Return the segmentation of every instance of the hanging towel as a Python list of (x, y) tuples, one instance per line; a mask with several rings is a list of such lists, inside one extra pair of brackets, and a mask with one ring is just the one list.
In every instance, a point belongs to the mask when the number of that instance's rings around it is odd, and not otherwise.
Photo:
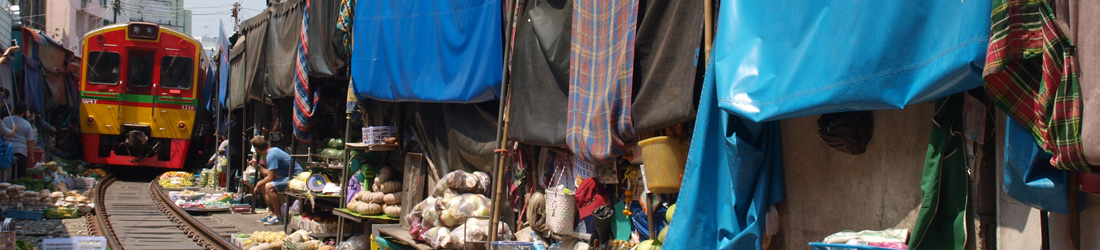
[(966, 167), (966, 155), (964, 151), (963, 120), (965, 93), (960, 93), (937, 100), (935, 104), (931, 135), (923, 171), (921, 184), (922, 198), (920, 210), (909, 241), (910, 249), (948, 250), (952, 249), (963, 250), (966, 242), (966, 228), (973, 226), (971, 221), (965, 218), (968, 205), (968, 171)]
[(509, 139), (528, 144), (544, 146), (566, 147), (566, 138), (569, 91), (570, 53), (570, 38), (573, 4), (571, 0), (535, 0), (527, 2), (524, 16), (517, 25), (515, 46), (512, 64), (510, 110), (511, 125), (509, 135)]
[(649, 133), (695, 119), (696, 94), (702, 81), (702, 70), (698, 69), (703, 35), (703, 11), (704, 5), (697, 1), (667, 0), (642, 0), (639, 9), (640, 13), (635, 51), (635, 72), (631, 111), (632, 124), (637, 133)]
[(309, 80), (307, 55), (309, 43), (308, 34), (309, 30), (310, 4), (310, 0), (305, 0), (305, 8), (302, 9), (303, 15), (299, 37), (295, 67), (294, 90), (294, 113), (293, 120), (294, 124), (293, 129), (294, 136), (300, 141), (305, 142), (311, 141), (313, 132), (310, 130), (313, 126), (311, 122), (318, 99), (318, 96), (311, 88)]
[(1050, 164), (1060, 169), (1093, 172), (1093, 168), (1089, 166), (1084, 156), (1081, 141), (1081, 113), (1082, 102), (1075, 68), (1076, 60), (1073, 45), (1065, 36), (1063, 30), (1055, 24), (1052, 10), (1046, 1), (1020, 0), (994, 0), (994, 11), (991, 16), (992, 26), (992, 36), (989, 43), (984, 74), (985, 86), (994, 103), (1027, 129), (1043, 149), (1053, 155)]
[(664, 243), (665, 249), (761, 249), (767, 224), (766, 215), (769, 207), (785, 198), (781, 140), (778, 122), (757, 123), (737, 117), (720, 109), (718, 103), (716, 78), (712, 67), (707, 67), (698, 114), (675, 212)]
[(570, 67), (570, 76), (566, 141), (569, 147), (578, 158), (586, 162), (597, 165), (609, 163), (624, 153), (630, 143), (636, 139), (633, 130), (629, 101), (632, 89), (633, 67), (633, 50), (635, 38), (635, 25), (637, 17), (637, 0), (575, 0), (573, 8)]

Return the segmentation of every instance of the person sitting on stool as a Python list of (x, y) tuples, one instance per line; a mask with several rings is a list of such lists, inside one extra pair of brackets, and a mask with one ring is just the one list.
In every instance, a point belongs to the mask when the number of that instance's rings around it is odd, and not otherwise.
[(261, 136), (256, 136), (251, 140), (251, 144), (259, 155), (266, 155), (266, 167), (258, 167), (255, 159), (249, 162), (250, 166), (256, 167), (264, 177), (254, 188), (254, 194), (264, 197), (266, 203), (270, 214), (259, 221), (267, 225), (284, 223), (283, 212), (280, 208), (283, 203), (276, 192), (284, 192), (287, 188), (290, 177), (302, 171), (302, 167), (292, 160), (289, 154), (282, 150), (276, 147), (269, 147), (268, 142)]

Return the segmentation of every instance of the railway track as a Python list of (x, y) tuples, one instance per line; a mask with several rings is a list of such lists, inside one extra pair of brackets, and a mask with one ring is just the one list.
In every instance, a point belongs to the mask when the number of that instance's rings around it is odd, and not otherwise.
[(177, 206), (173, 205), (166, 192), (155, 181), (147, 182), (117, 181), (113, 176), (107, 176), (95, 187), (92, 194), (95, 205), (94, 215), (89, 215), (89, 228), (97, 235), (105, 236), (109, 247), (116, 250), (125, 249), (136, 250), (149, 249), (181, 250), (200, 249), (239, 249), (229, 241), (224, 228), (213, 229), (205, 225), (209, 218), (205, 220), (192, 216)]

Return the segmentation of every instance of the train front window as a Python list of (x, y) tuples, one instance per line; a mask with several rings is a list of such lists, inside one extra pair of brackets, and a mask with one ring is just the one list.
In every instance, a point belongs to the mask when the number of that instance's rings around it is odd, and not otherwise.
[(88, 69), (86, 72), (86, 76), (87, 82), (94, 84), (98, 84), (113, 85), (118, 83), (119, 79), (120, 62), (121, 58), (118, 53), (101, 51), (97, 51), (93, 52), (89, 52), (87, 64)]
[(142, 88), (149, 87), (152, 81), (154, 57), (156, 53), (149, 51), (131, 51), (129, 56), (128, 65), (128, 70), (127, 87)]
[(160, 84), (163, 88), (184, 89), (189, 89), (192, 85), (194, 71), (193, 68), (194, 62), (191, 58), (175, 56), (164, 56), (161, 61)]

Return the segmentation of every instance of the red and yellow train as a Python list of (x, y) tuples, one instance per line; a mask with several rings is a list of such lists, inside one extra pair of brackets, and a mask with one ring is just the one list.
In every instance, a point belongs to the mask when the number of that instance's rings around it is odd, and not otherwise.
[(200, 98), (208, 65), (200, 42), (185, 34), (152, 23), (132, 22), (108, 26), (89, 32), (82, 40), (83, 45), (80, 84), (80, 113), (84, 161), (94, 164), (153, 167), (175, 169), (184, 168), (186, 162), (193, 154), (192, 146), (196, 124), (204, 121), (198, 114), (206, 101)]

